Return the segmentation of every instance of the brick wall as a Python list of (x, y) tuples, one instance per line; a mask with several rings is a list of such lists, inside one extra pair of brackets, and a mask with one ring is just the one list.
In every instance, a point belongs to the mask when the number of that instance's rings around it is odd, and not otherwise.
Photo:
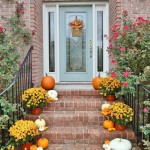
[(30, 26), (31, 30), (35, 30), (35, 36), (33, 38), (32, 45), (34, 46), (33, 55), (33, 62), (32, 64), (34, 69), (33, 70), (33, 82), (35, 86), (39, 86), (41, 79), (43, 75), (43, 23), (42, 14), (43, 16), (42, 7), (42, 0), (31, 0), (30, 5)]
[[(27, 26), (30, 27), (31, 30), (35, 30), (36, 31), (31, 44), (34, 46), (33, 55), (33, 81), (35, 85), (35, 86), (39, 86), (41, 78), (42, 78), (43, 74), (43, 31), (42, 27), (43, 27), (42, 21), (43, 23), (42, 16), (42, 1), (45, 2), (57, 2), (53, 0), (19, 0), (25, 2), (25, 12), (23, 17)], [(150, 17), (150, 0), (109, 0), (109, 4), (110, 8), (109, 7), (110, 15), (110, 28), (111, 28), (113, 24), (118, 23), (116, 24), (121, 24), (121, 19), (123, 9), (124, 10), (128, 10), (129, 15), (134, 19), (140, 16), (146, 17)], [(12, 16), (15, 10), (15, 0), (0, 0), (0, 16), (4, 16), (7, 17)], [(4, 28), (5, 26), (0, 18), (0, 23)], [(92, 0), (88, 0), (86, 1), (91, 1)], [(67, 0), (65, 1), (69, 1), (71, 0)], [(59, 1), (64, 1), (62, 0), (61, 0)], [(86, 0), (82, 0), (82, 1), (84, 1)], [(103, 1), (101, 0), (100, 0), (98, 1)], [(77, 0), (80, 1), (81, 1), (81, 0)]]

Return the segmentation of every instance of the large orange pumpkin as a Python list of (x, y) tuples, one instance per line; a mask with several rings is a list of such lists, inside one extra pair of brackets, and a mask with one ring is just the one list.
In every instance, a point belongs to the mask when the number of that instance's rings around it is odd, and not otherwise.
[(110, 120), (105, 120), (103, 123), (103, 127), (106, 129), (110, 128), (114, 128), (114, 123)]
[(38, 147), (47, 148), (49, 143), (48, 140), (49, 139), (44, 138), (40, 138), (37, 142)]
[(30, 148), (30, 150), (37, 150), (37, 146), (36, 145), (32, 145)]
[(94, 89), (99, 90), (100, 82), (101, 84), (102, 78), (100, 76), (100, 72), (98, 76), (93, 78), (92, 83), (92, 84), (94, 88)]
[(44, 88), (46, 90), (52, 90), (53, 89), (55, 85), (55, 81), (53, 77), (52, 76), (48, 76), (46, 73), (46, 76), (42, 78), (41, 83), (42, 88)]

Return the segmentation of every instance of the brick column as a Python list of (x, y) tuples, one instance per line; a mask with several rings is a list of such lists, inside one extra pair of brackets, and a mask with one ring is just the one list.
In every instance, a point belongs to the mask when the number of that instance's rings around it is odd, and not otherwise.
[(33, 38), (32, 45), (34, 46), (33, 53), (33, 64), (32, 62), (33, 68), (33, 80), (34, 86), (39, 86), (40, 84), (41, 79), (43, 75), (43, 20), (42, 16), (43, 16), (42, 4), (42, 0), (31, 0), (30, 3), (30, 28), (35, 31), (35, 36)]

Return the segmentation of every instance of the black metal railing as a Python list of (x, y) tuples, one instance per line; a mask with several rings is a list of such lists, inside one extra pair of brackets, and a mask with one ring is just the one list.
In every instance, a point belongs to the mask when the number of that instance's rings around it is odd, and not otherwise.
[[(32, 78), (32, 52), (33, 46), (31, 46), (22, 64), (21, 64), (20, 68), (11, 85), (7, 88), (1, 93), (0, 94), (0, 98), (4, 98), (5, 100), (11, 104), (17, 104), (16, 107), (17, 107), (17, 111), (12, 114), (11, 117), (12, 117), (11, 120), (15, 121), (17, 119), (22, 119), (24, 117), (22, 109), (23, 108), (21, 100), (22, 92), (26, 89), (33, 87)], [(6, 128), (4, 129), (0, 129), (0, 147), (5, 145), (6, 141), (9, 139), (8, 130), (10, 126), (10, 124), (9, 119), (7, 123), (6, 121)], [(4, 115), (3, 106), (0, 105), (0, 116), (3, 115)]]
[(133, 131), (134, 131), (137, 137), (137, 142), (141, 145), (142, 145), (142, 141), (143, 139), (146, 140), (150, 140), (150, 134), (147, 136), (145, 136), (142, 132), (140, 128), (140, 126), (144, 126), (149, 123), (150, 123), (150, 113), (144, 113), (144, 108), (146, 108), (146, 107), (143, 102), (146, 101), (150, 101), (150, 84), (139, 84), (138, 86), (137, 84), (136, 90), (136, 94), (134, 96), (131, 94), (126, 95), (124, 98), (125, 103), (132, 107), (134, 110), (135, 115), (134, 116), (132, 124)]

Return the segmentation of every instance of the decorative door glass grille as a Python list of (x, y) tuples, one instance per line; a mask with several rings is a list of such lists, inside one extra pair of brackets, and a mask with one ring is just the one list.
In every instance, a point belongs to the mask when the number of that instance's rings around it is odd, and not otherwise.
[(101, 11), (97, 11), (97, 70), (98, 72), (103, 71), (103, 12)]
[(55, 39), (54, 34), (55, 29), (54, 24), (54, 12), (49, 12), (49, 72), (55, 72), (55, 42), (54, 37)]
[[(84, 12), (76, 13), (78, 12), (67, 12), (66, 15), (66, 48), (66, 72), (86, 72), (86, 13)], [(81, 36), (73, 36), (72, 33), (72, 29), (69, 24), (72, 20), (73, 21), (76, 17), (81, 20), (82, 20), (84, 25), (82, 29), (82, 33)]]

